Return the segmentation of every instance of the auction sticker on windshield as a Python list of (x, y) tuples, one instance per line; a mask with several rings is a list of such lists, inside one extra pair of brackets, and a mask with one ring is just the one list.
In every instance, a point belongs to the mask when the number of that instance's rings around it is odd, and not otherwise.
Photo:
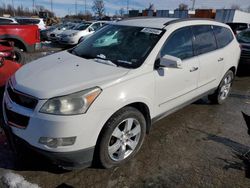
[(144, 28), (140, 31), (142, 32), (154, 34), (159, 35), (162, 33), (162, 30), (155, 29), (151, 28)]

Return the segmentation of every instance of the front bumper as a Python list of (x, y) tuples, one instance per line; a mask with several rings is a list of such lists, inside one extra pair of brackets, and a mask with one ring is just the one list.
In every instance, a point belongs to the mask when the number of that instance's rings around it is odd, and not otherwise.
[(4, 123), (3, 125), (3, 129), (7, 138), (9, 144), (13, 151), (21, 154), (32, 153), (41, 155), (50, 161), (54, 164), (61, 167), (65, 169), (85, 168), (87, 167), (91, 167), (94, 154), (94, 147), (89, 148), (81, 150), (69, 152), (52, 152), (43, 150), (32, 146), (24, 140), (14, 134), (10, 126)]
[[(6, 132), (10, 134), (9, 138), (15, 138), (14, 141), (10, 141), (14, 149), (19, 142), (26, 147), (24, 148), (30, 148), (37, 153), (44, 155), (57, 165), (64, 166), (79, 166), (83, 167), (88, 166), (92, 162), (94, 150), (99, 135), (103, 126), (113, 111), (112, 109), (106, 109), (91, 111), (86, 114), (70, 116), (62, 116), (45, 114), (38, 112), (47, 100), (38, 100), (38, 103), (34, 109), (27, 108), (20, 104), (15, 103), (15, 100), (12, 100), (7, 90), (8, 86), (7, 86), (4, 94), (2, 107), (3, 111), (3, 116)], [(59, 138), (76, 137), (75, 143), (73, 145), (65, 146), (59, 146), (56, 148), (52, 148), (39, 142), (40, 137), (55, 138)], [(98, 113), (99, 118), (96, 117)], [(13, 99), (13, 93), (11, 95)]]
[(74, 45), (78, 43), (78, 41), (76, 39), (72, 38), (60, 38), (58, 42), (61, 44), (72, 45)]

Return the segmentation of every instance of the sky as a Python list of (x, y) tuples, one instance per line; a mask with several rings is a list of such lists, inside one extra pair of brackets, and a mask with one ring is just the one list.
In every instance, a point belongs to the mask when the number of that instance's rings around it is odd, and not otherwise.
[[(177, 8), (180, 3), (184, 3), (192, 7), (192, 0), (104, 0), (105, 7), (105, 11), (107, 15), (112, 15), (119, 11), (122, 7), (127, 11), (127, 2), (129, 2), (129, 9), (137, 9), (142, 10), (148, 7), (150, 3), (154, 4), (156, 9), (162, 9), (173, 10)], [(52, 0), (53, 2), (53, 9), (57, 16), (61, 17), (70, 14), (75, 14), (75, 2), (77, 2), (77, 12), (79, 13), (85, 11), (85, 1), (87, 6), (87, 11), (92, 11), (93, 0)], [(238, 1), (232, 0), (196, 0), (195, 8), (229, 8), (233, 5), (239, 5), (243, 9), (247, 9), (250, 5), (250, 0), (236, 0)], [(0, 7), (3, 3), (10, 4), (14, 3), (14, 6), (22, 5), (31, 9), (33, 5), (33, 0), (0, 0)], [(50, 10), (51, 8), (51, 0), (35, 0), (35, 5), (41, 5), (45, 7)]]

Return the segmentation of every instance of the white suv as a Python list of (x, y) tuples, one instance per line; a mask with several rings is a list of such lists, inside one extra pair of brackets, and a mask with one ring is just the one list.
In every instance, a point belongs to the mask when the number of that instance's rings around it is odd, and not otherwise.
[(46, 24), (45, 24), (43, 19), (41, 18), (26, 18), (18, 17), (20, 18), (15, 18), (19, 24), (21, 24), (28, 25), (26, 24), (33, 25), (37, 25), (40, 30), (45, 30), (46, 28)]
[(229, 26), (218, 22), (207, 20), (177, 20), (162, 18), (150, 18), (146, 19), (138, 19), (126, 20), (111, 24), (95, 33), (75, 48), (42, 58), (24, 66), (10, 79), (6, 87), (3, 104), (4, 128), (11, 139), (12, 145), (23, 145), (48, 157), (55, 163), (66, 168), (91, 165), (94, 154), (104, 167), (109, 168), (129, 160), (138, 152), (146, 134), (150, 129), (152, 123), (184, 106), (193, 102), (203, 96), (208, 95), (212, 102), (222, 104), (228, 96), (237, 68), (240, 52), (240, 47)]

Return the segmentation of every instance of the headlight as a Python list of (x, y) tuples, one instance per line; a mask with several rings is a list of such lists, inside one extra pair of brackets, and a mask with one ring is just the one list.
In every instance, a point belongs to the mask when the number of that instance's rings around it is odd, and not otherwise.
[(67, 36), (71, 37), (78, 35), (76, 34), (78, 33), (73, 33)]
[(99, 95), (101, 93), (101, 89), (97, 87), (96, 87), (94, 88), (93, 88), (75, 93), (69, 95), (58, 97), (53, 98), (48, 100), (43, 106), (40, 111), (42, 113), (52, 114), (57, 115), (73, 115), (82, 114), (86, 113), (86, 112), (90, 106)]

